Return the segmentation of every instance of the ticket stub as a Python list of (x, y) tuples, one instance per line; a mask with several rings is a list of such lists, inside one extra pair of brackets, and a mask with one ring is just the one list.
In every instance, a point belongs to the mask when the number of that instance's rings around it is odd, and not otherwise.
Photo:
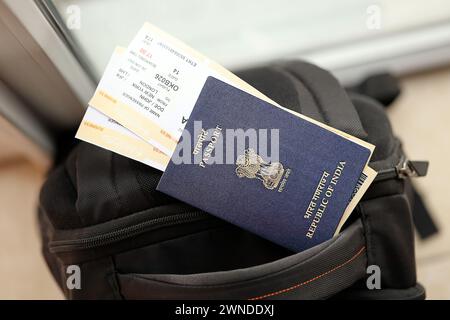
[[(83, 118), (79, 128), (76, 134), (76, 138), (80, 139), (132, 159), (153, 167), (159, 170), (164, 171), (170, 159), (171, 158), (152, 145), (146, 142), (132, 132), (104, 114), (89, 106)], [(106, 69), (110, 70), (120, 66), (120, 59), (126, 49), (123, 47), (116, 47)], [(100, 82), (100, 86), (106, 79), (104, 76)]]
[[(208, 76), (212, 76), (250, 93), (276, 106), (281, 107), (248, 84), (224, 68), (195, 51), (177, 39), (146, 23), (140, 30), (127, 49), (119, 63), (108, 67), (90, 104), (101, 112), (114, 119), (170, 156), (173, 152), (184, 127), (201, 90)], [(373, 151), (374, 146), (331, 127), (287, 109), (283, 108), (285, 110), (345, 137)]]
[(79, 139), (117, 153), (150, 166), (159, 170), (164, 171), (170, 159), (167, 155), (137, 136), (127, 129), (122, 126), (114, 120), (108, 117), (91, 107), (89, 107), (86, 112), (75, 137)]
[(119, 67), (108, 67), (103, 77), (108, 81), (102, 81), (89, 104), (125, 126), (150, 143), (169, 155), (174, 151), (184, 125), (209, 73), (208, 61), (203, 57), (184, 50), (182, 52), (170, 41), (166, 41), (146, 23), (131, 43), (124, 55), (122, 62)]

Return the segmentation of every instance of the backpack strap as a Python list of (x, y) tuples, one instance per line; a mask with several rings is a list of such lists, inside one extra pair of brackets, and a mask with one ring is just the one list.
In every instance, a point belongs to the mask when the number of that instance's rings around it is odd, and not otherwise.
[(346, 92), (339, 83), (329, 72), (311, 64), (299, 61), (293, 61), (278, 64), (265, 68), (258, 68), (246, 70), (238, 73), (238, 76), (250, 83), (259, 90), (280, 104), (291, 109), (362, 139), (367, 138), (367, 134), (363, 127), (356, 110)]

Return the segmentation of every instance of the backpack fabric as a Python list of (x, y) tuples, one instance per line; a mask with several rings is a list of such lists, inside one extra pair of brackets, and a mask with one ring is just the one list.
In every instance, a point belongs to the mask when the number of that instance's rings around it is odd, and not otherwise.
[[(241, 71), (237, 75), (280, 104), (374, 144), (376, 148), (370, 164), (379, 174), (338, 236), (303, 252), (295, 253), (161, 193), (155, 190), (162, 172), (93, 145), (81, 142), (72, 151), (65, 161), (51, 171), (41, 191), (38, 211), (44, 257), (53, 275), (68, 299), (247, 299), (254, 300), (277, 299), (424, 299), (425, 291), (416, 281), (412, 211), (412, 189), (410, 179), (400, 171), (406, 160), (399, 140), (395, 138), (384, 110), (377, 102), (365, 96), (347, 93), (330, 73), (311, 64), (295, 61)], [(368, 266), (379, 266), (381, 278), (381, 290), (368, 290), (366, 283)], [(71, 273), (67, 271), (74, 265), (80, 268), (81, 288), (66, 286)]]

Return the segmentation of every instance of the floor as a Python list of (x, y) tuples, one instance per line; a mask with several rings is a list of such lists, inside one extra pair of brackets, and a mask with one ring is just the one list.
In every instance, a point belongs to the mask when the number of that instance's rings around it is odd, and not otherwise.
[[(450, 68), (442, 70), (410, 76), (402, 80), (403, 94), (390, 110), (389, 115), (392, 120), (394, 129), (404, 142), (405, 149), (411, 159), (427, 159), (431, 161), (429, 175), (425, 178), (417, 179), (416, 184), (423, 194), (440, 228), (440, 234), (426, 241), (417, 240), (418, 279), (426, 287), (428, 299), (450, 299), (450, 215), (450, 196), (447, 183), (450, 179), (450, 170), (445, 169), (450, 159), (450, 130), (448, 122), (450, 118)], [(10, 159), (6, 162), (0, 163), (0, 260), (0, 299), (62, 299), (63, 297), (50, 275), (40, 254), (40, 245), (36, 222), (35, 210), (37, 202), (38, 191), (45, 174), (24, 160), (18, 159)]]
[(9, 159), (7, 163), (2, 163), (0, 167), (0, 203), (2, 208), (0, 212), (0, 299), (62, 299), (63, 297), (46, 266), (40, 252), (40, 242), (35, 211), (36, 211), (39, 188), (44, 178), (44, 172), (34, 167), (30, 163), (20, 159)]

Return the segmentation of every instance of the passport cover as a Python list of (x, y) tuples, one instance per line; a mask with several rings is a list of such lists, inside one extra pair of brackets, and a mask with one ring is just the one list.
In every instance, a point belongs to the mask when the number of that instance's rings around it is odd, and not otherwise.
[[(299, 252), (332, 238), (370, 154), (368, 149), (315, 124), (281, 109), (210, 76), (205, 83), (188, 121), (179, 144), (157, 187), (158, 190), (287, 248)], [(228, 135), (226, 129), (268, 129), (279, 129), (279, 161), (270, 162), (257, 150), (248, 146), (239, 149), (237, 142), (231, 150), (233, 162), (226, 164), (212, 162), (213, 156), (222, 153), (225, 160)], [(186, 151), (194, 160), (195, 147), (203, 146), (202, 158), (206, 159), (202, 166), (198, 163), (179, 163), (173, 159)], [(212, 141), (200, 139), (194, 121), (201, 121), (204, 129), (216, 128), (206, 137), (216, 135), (213, 152), (205, 153)], [(180, 148), (188, 143), (189, 148)]]

